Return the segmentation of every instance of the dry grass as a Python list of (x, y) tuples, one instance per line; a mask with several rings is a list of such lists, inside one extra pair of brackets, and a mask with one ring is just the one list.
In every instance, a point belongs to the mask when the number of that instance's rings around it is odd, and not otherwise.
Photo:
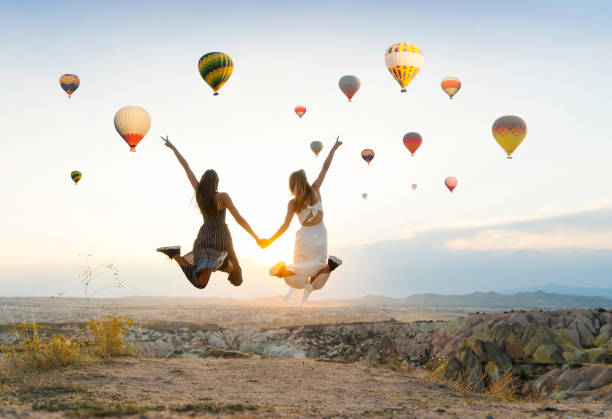
[(114, 316), (110, 316), (104, 319), (92, 320), (88, 324), (93, 341), (77, 337), (70, 339), (61, 334), (54, 334), (49, 338), (42, 338), (38, 332), (39, 326), (34, 322), (30, 324), (24, 324), (16, 328), (15, 332), (21, 335), (21, 344), (3, 347), (0, 351), (0, 383), (22, 383), (31, 373), (48, 371), (58, 368), (73, 366), (78, 367), (84, 363), (100, 359), (124, 355), (135, 355), (135, 351), (132, 345), (125, 340), (125, 336), (132, 323), (130, 319)]
[(435, 370), (433, 370), (429, 377), (429, 380), (446, 385), (461, 392), (468, 393), (482, 394), (488, 396), (502, 400), (511, 401), (516, 400), (519, 388), (519, 379), (513, 375), (511, 371), (506, 371), (500, 374), (499, 378), (490, 381), (486, 375), (482, 376), (481, 381), (484, 387), (484, 392), (476, 391), (476, 386), (468, 378), (466, 371), (462, 371), (456, 378), (449, 378), (445, 371), (446, 363), (444, 362), (439, 364)]

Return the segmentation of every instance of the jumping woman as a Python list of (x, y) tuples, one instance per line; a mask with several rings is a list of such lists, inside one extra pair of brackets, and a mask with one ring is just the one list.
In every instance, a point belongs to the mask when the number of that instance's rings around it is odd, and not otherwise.
[(235, 253), (230, 232), (225, 222), (227, 208), (238, 224), (243, 228), (261, 245), (261, 241), (253, 231), (245, 219), (241, 216), (227, 193), (217, 191), (219, 179), (217, 173), (211, 169), (205, 171), (199, 182), (190, 168), (187, 162), (177, 149), (167, 138), (162, 137), (166, 146), (172, 150), (185, 171), (190, 182), (194, 189), (197, 204), (204, 218), (204, 222), (195, 240), (192, 252), (180, 257), (180, 246), (164, 247), (156, 249), (178, 263), (189, 281), (197, 288), (202, 289), (207, 286), (211, 273), (218, 270), (229, 273), (228, 280), (235, 286), (242, 285), (242, 272)]
[(319, 175), (312, 185), (309, 184), (304, 169), (292, 173), (289, 178), (289, 188), (293, 197), (288, 204), (285, 220), (278, 230), (271, 238), (258, 241), (261, 247), (266, 247), (276, 240), (289, 228), (294, 214), (296, 214), (302, 226), (296, 233), (293, 264), (286, 266), (284, 262), (280, 262), (270, 269), (270, 275), (283, 278), (290, 288), (289, 294), (284, 298), (290, 303), (300, 305), (306, 300), (312, 291), (321, 289), (327, 281), (331, 272), (343, 262), (339, 258), (327, 255), (327, 231), (323, 221), (323, 214), (322, 201), (320, 189), (334, 156), (335, 152), (342, 143), (338, 138), (330, 151), (323, 165)]

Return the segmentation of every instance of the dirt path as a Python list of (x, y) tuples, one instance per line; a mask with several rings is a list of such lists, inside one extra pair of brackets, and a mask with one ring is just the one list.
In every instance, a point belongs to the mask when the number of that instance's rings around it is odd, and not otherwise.
[[(216, 406), (235, 405), (229, 408), (220, 408), (214, 416), (263, 417), (359, 417), (365, 416), (437, 418), (485, 418), (490, 414), (493, 418), (556, 417), (609, 417), (610, 405), (600, 403), (564, 402), (503, 402), (461, 393), (429, 381), (411, 378), (383, 367), (363, 363), (347, 364), (291, 359), (187, 359), (175, 358), (167, 360), (126, 358), (106, 363), (99, 363), (80, 369), (66, 370), (53, 380), (61, 385), (50, 386), (51, 392), (38, 390), (20, 395), (22, 401), (32, 403), (87, 400), (109, 405), (133, 405), (157, 408), (163, 411), (150, 411), (135, 417), (174, 417), (211, 411)], [(30, 417), (49, 413), (27, 409)], [(53, 388), (63, 390), (53, 395)]]

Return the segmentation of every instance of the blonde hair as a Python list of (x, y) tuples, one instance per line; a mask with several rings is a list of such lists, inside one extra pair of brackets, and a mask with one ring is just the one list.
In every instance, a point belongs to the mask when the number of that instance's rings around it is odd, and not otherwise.
[(304, 170), (299, 170), (292, 173), (289, 178), (289, 188), (291, 192), (295, 197), (295, 212), (297, 213), (306, 207), (306, 201), (310, 198), (312, 199), (314, 196), (313, 190), (311, 186), (308, 182), (306, 174)]

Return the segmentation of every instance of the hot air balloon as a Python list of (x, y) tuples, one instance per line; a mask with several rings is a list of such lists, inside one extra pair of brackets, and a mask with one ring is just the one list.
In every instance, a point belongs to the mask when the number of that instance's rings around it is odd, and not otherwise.
[(135, 152), (135, 148), (142, 139), (149, 131), (151, 124), (151, 120), (150, 116), (146, 110), (137, 106), (127, 106), (122, 108), (115, 114), (114, 121), (115, 128), (119, 134), (127, 143), (130, 147), (130, 151)]
[(417, 184), (412, 184), (411, 186), (413, 190), (416, 190), (417, 188)]
[(315, 153), (315, 156), (319, 156), (317, 155), (322, 151), (323, 147), (323, 144), (319, 141), (312, 141), (310, 145), (311, 150)]
[(222, 52), (210, 52), (201, 57), (198, 62), (198, 69), (201, 76), (204, 80), (213, 90), (215, 96), (218, 95), (218, 90), (225, 84), (232, 74), (234, 66), (232, 59), (226, 54)]
[(368, 194), (366, 193), (362, 193), (362, 198), (365, 199), (367, 198)]
[(346, 75), (341, 77), (339, 81), (339, 85), (340, 89), (347, 97), (349, 102), (351, 102), (353, 97), (357, 92), (360, 88), (360, 79), (356, 76), (350, 75)]
[(406, 134), (405, 134), (403, 138), (403, 142), (406, 148), (410, 151), (412, 156), (414, 156), (414, 154), (421, 145), (422, 143), (422, 139), (421, 135), (415, 132), (410, 132)]
[(492, 132), (495, 139), (502, 148), (506, 151), (508, 160), (512, 158), (512, 154), (515, 150), (522, 142), (526, 136), (527, 130), (526, 123), (520, 117), (508, 115), (499, 118), (495, 121), (492, 127)]
[(295, 112), (301, 119), (303, 115), (304, 115), (306, 111), (306, 107), (302, 106), (303, 105), (299, 105), (295, 107)]
[(70, 99), (72, 93), (77, 90), (80, 84), (80, 80), (78, 76), (71, 74), (64, 74), (59, 78), (60, 85), (64, 91), (68, 94)]
[(391, 75), (395, 78), (402, 88), (402, 92), (406, 91), (406, 87), (418, 73), (424, 62), (424, 55), (422, 50), (414, 44), (403, 42), (394, 44), (386, 50), (385, 59), (385, 63)]
[(373, 159), (375, 154), (373, 150), (371, 149), (365, 149), (361, 152), (361, 156), (368, 164), (368, 166)]
[(79, 171), (72, 171), (70, 177), (71, 175), (71, 179), (74, 181), (75, 185), (80, 181), (82, 177), (82, 173)]
[(458, 180), (454, 177), (450, 176), (445, 179), (445, 184), (450, 191), (451, 193), (454, 190), (458, 183)]
[(449, 96), (451, 100), (455, 94), (459, 91), (461, 87), (461, 83), (459, 79), (458, 78), (449, 76), (449, 77), (444, 78), (441, 83), (441, 86), (444, 92), (446, 92), (448, 96)]

